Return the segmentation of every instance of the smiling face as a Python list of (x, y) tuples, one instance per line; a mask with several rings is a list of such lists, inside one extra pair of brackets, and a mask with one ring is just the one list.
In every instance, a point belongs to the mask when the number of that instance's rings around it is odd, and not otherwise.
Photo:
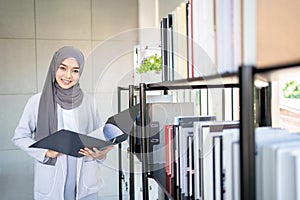
[(68, 89), (75, 85), (78, 81), (80, 77), (80, 73), (79, 72), (80, 68), (77, 61), (73, 58), (67, 58), (61, 63), (56, 72), (56, 81), (60, 87), (64, 89)]

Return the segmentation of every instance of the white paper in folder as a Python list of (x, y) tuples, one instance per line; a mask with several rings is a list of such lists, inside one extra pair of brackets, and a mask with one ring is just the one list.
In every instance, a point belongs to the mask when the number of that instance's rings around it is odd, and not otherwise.
[(291, 142), (277, 149), (276, 154), (276, 183), (277, 199), (283, 199), (281, 200), (290, 199), (296, 199), (297, 194), (295, 170), (295, 163), (293, 162), (293, 158), (290, 154), (294, 151), (300, 150), (300, 141), (296, 142)]
[(299, 140), (300, 139), (298, 136), (298, 141), (292, 140), (287, 140), (284, 138), (280, 141), (264, 144), (262, 148), (262, 158), (263, 166), (262, 164), (263, 183), (263, 189), (262, 187), (263, 195), (263, 199), (276, 199), (278, 195), (277, 191), (278, 189), (276, 185), (278, 175), (277, 168), (278, 170), (277, 161), (277, 151), (281, 148), (289, 146), (298, 145), (300, 145)]
[[(194, 122), (215, 121), (217, 117), (213, 116), (179, 116), (174, 118), (174, 124), (179, 126), (178, 127), (178, 140), (179, 154), (178, 156), (180, 157), (179, 162), (179, 170), (180, 175), (179, 179), (180, 183), (180, 189), (181, 187), (183, 193), (186, 197), (190, 195), (192, 192), (190, 187), (189, 186), (190, 190), (188, 188), (189, 184), (188, 183), (189, 176), (188, 178), (188, 170), (192, 170), (195, 171), (195, 170), (187, 168), (188, 159), (187, 155), (187, 151), (188, 137), (194, 134)], [(189, 185), (193, 185), (192, 181)], [(195, 150), (192, 151), (195, 153)]]
[(262, 148), (264, 144), (274, 143), (274, 142), (278, 141), (290, 139), (290, 140), (295, 138), (295, 136), (290, 134), (287, 134), (286, 130), (278, 128), (266, 127), (260, 127), (255, 129), (256, 145), (256, 196), (257, 200), (263, 200), (263, 182), (266, 181), (267, 176), (262, 172), (263, 165), (262, 154)]
[(291, 154), (293, 160), (294, 170), (293, 170), (296, 181), (296, 199), (299, 200), (300, 200), (300, 151), (293, 151)]
[(223, 138), (223, 151), (224, 149), (223, 156), (224, 167), (225, 177), (225, 185), (224, 183), (225, 191), (225, 199), (233, 199), (237, 200), (240, 199), (240, 174), (239, 176), (240, 171), (239, 144), (239, 129), (225, 129), (227, 130), (223, 130), (224, 135)]
[[(224, 136), (223, 129), (238, 127), (238, 122), (234, 121), (228, 122), (198, 122), (194, 124), (195, 128), (195, 142), (194, 140), (195, 156), (199, 160), (195, 159), (196, 163), (195, 164), (195, 198), (204, 199), (212, 199), (214, 195), (218, 199), (222, 199), (222, 196), (224, 196), (223, 189), (223, 170), (224, 164), (222, 161), (224, 149), (224, 145), (221, 145)], [(212, 171), (215, 167), (216, 171)]]

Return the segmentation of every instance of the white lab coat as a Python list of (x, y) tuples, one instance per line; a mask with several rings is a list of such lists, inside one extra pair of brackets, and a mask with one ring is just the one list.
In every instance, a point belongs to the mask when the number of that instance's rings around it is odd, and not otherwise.
[[(46, 149), (28, 148), (28, 147), (35, 142), (32, 138), (37, 125), (38, 111), (38, 107), (41, 93), (31, 96), (26, 105), (23, 114), (13, 136), (12, 140), (14, 144), (23, 150), (35, 159), (34, 182), (34, 198), (37, 200), (63, 200), (64, 196), (64, 188), (66, 179), (67, 167), (67, 156), (63, 155), (58, 157), (55, 165), (44, 164)], [(64, 110), (59, 105), (57, 106), (58, 130), (63, 129), (67, 129), (73, 131), (77, 131), (84, 134), (88, 134), (100, 128), (100, 122), (94, 99), (90, 95), (84, 94), (84, 98), (81, 105), (73, 110), (72, 113), (74, 120), (71, 124), (74, 123), (74, 128), (70, 128), (70, 122), (66, 128), (66, 123), (64, 121)], [(95, 160), (85, 157), (77, 158), (77, 175), (76, 180), (77, 190), (76, 198), (78, 199), (99, 191), (103, 183), (100, 171), (100, 167), (101, 161)]]

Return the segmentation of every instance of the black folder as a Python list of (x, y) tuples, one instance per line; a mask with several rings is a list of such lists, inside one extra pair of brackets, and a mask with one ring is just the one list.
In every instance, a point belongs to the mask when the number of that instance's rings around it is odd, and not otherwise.
[(108, 141), (103, 140), (67, 130), (61, 130), (54, 133), (38, 141), (30, 146), (32, 148), (40, 148), (53, 150), (58, 152), (77, 157), (81, 157), (82, 155), (78, 153), (80, 149), (86, 147), (91, 148), (95, 147), (101, 150), (102, 149), (112, 145), (120, 143), (126, 140), (132, 129), (136, 118), (139, 112), (139, 104), (138, 104), (110, 117), (109, 117), (103, 129), (104, 136)]
[(30, 146), (28, 147), (35, 148), (40, 148), (53, 150), (62, 153), (76, 157), (80, 157), (84, 156), (78, 153), (80, 149), (86, 147), (91, 148), (95, 147), (101, 150), (114, 144), (110, 141), (106, 141), (96, 138), (85, 135), (71, 131), (63, 129), (52, 134), (38, 141)]

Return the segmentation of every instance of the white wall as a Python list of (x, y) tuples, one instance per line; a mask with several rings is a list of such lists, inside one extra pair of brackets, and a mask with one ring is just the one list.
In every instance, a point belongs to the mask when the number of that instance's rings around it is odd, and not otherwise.
[[(0, 193), (2, 199), (19, 200), (33, 200), (33, 163), (30, 157), (15, 147), (10, 141), (12, 137), (26, 102), (31, 95), (41, 91), (49, 64), (54, 52), (63, 45), (73, 45), (82, 50), (86, 58), (86, 64), (81, 81), (82, 88), (88, 92), (96, 95), (101, 118), (104, 122), (108, 116), (117, 112), (117, 102), (116, 90), (118, 85), (125, 85), (132, 84), (132, 68), (133, 64), (132, 57), (133, 46), (138, 44), (138, 0), (116, 0), (110, 1), (95, 0), (0, 0), (0, 72), (0, 124), (1, 128), (0, 153)], [(103, 165), (104, 180), (108, 180), (100, 193), (100, 199), (119, 199), (116, 190), (118, 182), (117, 161), (117, 151), (113, 150), (110, 154), (106, 165)]]

